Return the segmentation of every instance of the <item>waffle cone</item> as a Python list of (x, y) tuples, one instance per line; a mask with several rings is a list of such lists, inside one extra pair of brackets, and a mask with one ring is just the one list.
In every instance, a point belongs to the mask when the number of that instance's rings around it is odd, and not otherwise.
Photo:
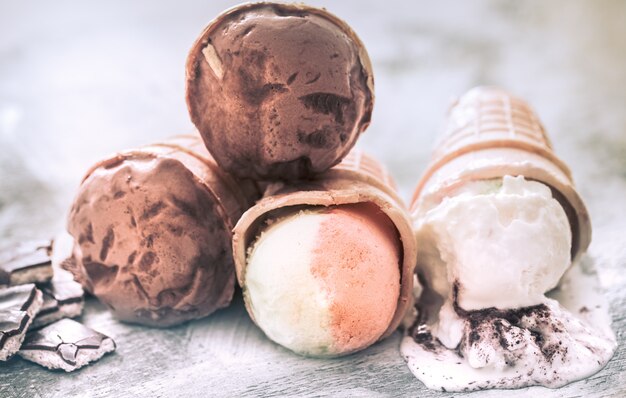
[[(395, 225), (402, 245), (401, 276), (400, 294), (396, 310), (390, 324), (381, 339), (390, 335), (399, 325), (405, 313), (412, 304), (412, 292), (413, 274), (416, 261), (417, 251), (415, 238), (406, 208), (396, 192), (395, 185), (386, 171), (376, 160), (358, 151), (352, 151), (342, 162), (314, 180), (298, 182), (293, 184), (273, 183), (268, 186), (262, 199), (254, 206), (244, 213), (234, 229), (233, 248), (237, 277), (240, 286), (244, 287), (247, 262), (247, 252), (258, 236), (267, 219), (279, 217), (284, 212), (306, 206), (332, 206), (368, 202), (375, 204), (384, 212)], [(248, 308), (251, 318), (253, 312)]]
[(573, 183), (569, 167), (554, 154), (549, 138), (536, 115), (527, 103), (497, 88), (479, 87), (471, 90), (453, 104), (448, 117), (448, 125), (435, 150), (430, 164), (419, 182), (412, 199), (411, 210), (415, 219), (420, 217), (439, 203), (461, 185), (469, 181), (502, 177), (506, 175), (517, 175), (546, 184), (551, 188), (553, 195), (562, 205), (568, 217), (572, 231), (572, 259), (576, 258), (588, 248), (591, 238), (591, 225), (587, 210)]

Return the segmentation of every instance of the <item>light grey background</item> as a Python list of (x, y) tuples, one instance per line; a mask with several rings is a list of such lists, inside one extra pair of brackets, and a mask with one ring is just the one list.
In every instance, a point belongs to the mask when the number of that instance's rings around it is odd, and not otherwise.
[[(357, 144), (386, 161), (407, 200), (426, 164), (436, 134), (440, 131), (450, 99), (475, 85), (496, 83), (527, 99), (539, 113), (560, 156), (570, 165), (577, 184), (590, 209), (595, 235), (590, 251), (611, 305), (620, 346), (614, 359), (598, 375), (558, 390), (535, 388), (506, 392), (512, 396), (626, 396), (624, 336), (626, 302), (626, 2), (617, 0), (575, 1), (309, 1), (314, 5), (324, 6), (351, 24), (367, 47), (375, 69), (376, 103), (371, 127)], [(81, 177), (88, 166), (110, 153), (193, 130), (184, 104), (184, 66), (186, 54), (197, 34), (217, 13), (237, 2), (221, 1), (0, 1), (0, 240), (54, 235), (64, 227), (65, 215)], [(112, 335), (118, 343), (118, 353), (71, 376), (47, 371), (18, 359), (0, 365), (0, 397), (59, 396), (187, 396), (322, 395), (345, 396), (445, 396), (425, 389), (410, 373), (398, 353), (399, 333), (363, 352), (337, 361), (302, 359), (269, 342), (248, 319), (239, 298), (230, 308), (203, 320), (167, 330), (155, 330), (119, 324), (96, 301), (89, 301), (84, 321)], [(502, 396), (502, 392), (490, 391), (475, 396)]]

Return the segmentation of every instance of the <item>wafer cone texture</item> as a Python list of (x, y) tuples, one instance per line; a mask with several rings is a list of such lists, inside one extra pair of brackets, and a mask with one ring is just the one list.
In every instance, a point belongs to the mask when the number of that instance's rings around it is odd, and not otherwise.
[(572, 231), (572, 259), (586, 251), (591, 239), (591, 225), (587, 210), (573, 183), (571, 172), (565, 163), (556, 156), (545, 130), (535, 113), (526, 102), (500, 89), (491, 87), (479, 87), (471, 90), (454, 103), (449, 112), (446, 130), (441, 137), (426, 171), (419, 182), (412, 199), (411, 210), (414, 218), (419, 218), (466, 182), (501, 177), (505, 175), (522, 176), (545, 184), (551, 188), (554, 196), (562, 205), (568, 217)]

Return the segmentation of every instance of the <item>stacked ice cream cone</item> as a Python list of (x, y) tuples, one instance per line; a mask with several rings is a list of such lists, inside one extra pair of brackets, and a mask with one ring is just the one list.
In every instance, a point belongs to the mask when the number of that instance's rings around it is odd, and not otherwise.
[(65, 266), (87, 290), (104, 302), (119, 319), (155, 326), (168, 326), (207, 315), (229, 304), (234, 292), (234, 276), (231, 253), (231, 231), (238, 218), (259, 196), (256, 185), (249, 181), (236, 181), (219, 168), (197, 136), (180, 136), (164, 142), (117, 154), (93, 166), (84, 178), (70, 213), (68, 229), (76, 241), (72, 258)]
[[(387, 317), (382, 328), (373, 330), (356, 344), (341, 342), (339, 329), (348, 327), (339, 320), (331, 321), (343, 316), (332, 309), (337, 293), (332, 287), (318, 279), (316, 289), (327, 290), (327, 303), (322, 304), (325, 318), (330, 318), (331, 336), (323, 339), (323, 349), (312, 348), (305, 342), (284, 345), (297, 352), (314, 356), (334, 356), (347, 354), (363, 348), (379, 339), (389, 336), (398, 326), (412, 303), (412, 282), (416, 251), (416, 242), (405, 207), (395, 191), (395, 185), (380, 163), (359, 151), (353, 151), (338, 165), (313, 179), (299, 182), (276, 182), (268, 186), (262, 199), (242, 216), (234, 230), (233, 247), (238, 280), (244, 291), (244, 297), (249, 313), (262, 329), (272, 328), (263, 324), (264, 320), (257, 320), (255, 305), (255, 295), (251, 289), (247, 289), (247, 267), (254, 252), (254, 244), (273, 223), (287, 216), (304, 210), (349, 208), (354, 205), (370, 205), (364, 211), (377, 213), (393, 225), (393, 240), (400, 244), (397, 263), (394, 267), (399, 269), (399, 288), (375, 288), (363, 292), (363, 296), (370, 296), (371, 302), (361, 317), (364, 323), (371, 323), (373, 317)], [(350, 254), (360, 247), (344, 241), (334, 241), (333, 246), (345, 253), (343, 266), (353, 267), (358, 260)], [(340, 279), (334, 282), (358, 285), (369, 279), (382, 277), (377, 270), (370, 270), (352, 280)], [(355, 335), (352, 340), (359, 340), (358, 333), (369, 330), (369, 325), (350, 325), (351, 333)], [(358, 304), (355, 299), (336, 304), (347, 311), (356, 311)], [(393, 308), (385, 313), (385, 307), (376, 303), (388, 296), (393, 298)], [(305, 238), (284, 244), (307, 245)], [(297, 329), (298, 323), (289, 318), (285, 323)], [(267, 289), (276, 289), (269, 277)], [(379, 217), (376, 222), (385, 223)], [(315, 267), (313, 260), (308, 266)], [(307, 314), (298, 314), (305, 318)]]
[[(75, 240), (73, 256), (64, 265), (121, 320), (164, 327), (204, 316), (231, 303), (236, 273), (250, 316), (270, 338), (302, 355), (337, 356), (360, 350), (394, 332), (410, 305), (416, 245), (408, 214), (387, 171), (374, 159), (357, 151), (343, 159), (369, 124), (374, 101), (372, 68), (364, 46), (347, 24), (326, 11), (302, 5), (259, 3), (242, 5), (226, 11), (208, 25), (192, 47), (187, 62), (187, 105), (200, 135), (185, 136), (114, 155), (91, 168), (82, 183), (69, 217), (69, 230)], [(282, 283), (288, 271), (296, 280)], [(290, 262), (295, 263), (284, 272), (276, 271)], [(281, 237), (281, 231), (293, 231), (291, 236)], [(293, 258), (282, 255), (291, 250)]]
[(186, 67), (187, 100), (190, 116), (213, 155), (223, 168), (234, 175), (259, 179), (296, 179), (310, 177), (325, 171), (340, 161), (354, 145), (360, 133), (366, 129), (370, 122), (374, 99), (372, 67), (366, 50), (359, 38), (345, 22), (324, 10), (300, 4), (251, 3), (238, 6), (224, 12), (208, 25), (195, 42), (189, 54)]

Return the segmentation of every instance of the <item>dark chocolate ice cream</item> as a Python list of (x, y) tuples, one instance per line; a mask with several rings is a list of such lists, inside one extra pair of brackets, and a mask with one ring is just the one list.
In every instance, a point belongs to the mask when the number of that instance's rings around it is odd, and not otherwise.
[(156, 326), (166, 326), (205, 316), (229, 304), (233, 295), (235, 279), (231, 245), (231, 230), (241, 213), (252, 204), (257, 194), (255, 186), (248, 182), (236, 181), (217, 167), (204, 147), (199, 137), (190, 136), (132, 151), (123, 152), (95, 165), (83, 180), (69, 216), (68, 229), (75, 240), (73, 256), (63, 264), (85, 288), (108, 306), (120, 320)]
[(325, 171), (343, 158), (370, 122), (374, 97), (371, 65), (363, 44), (347, 24), (324, 10), (303, 5), (262, 3), (254, 3), (233, 8), (220, 15), (204, 30), (191, 49), (187, 62), (187, 102), (192, 120), (200, 132), (209, 150), (222, 168), (240, 177), (276, 179), (292, 179), (306, 177)]

